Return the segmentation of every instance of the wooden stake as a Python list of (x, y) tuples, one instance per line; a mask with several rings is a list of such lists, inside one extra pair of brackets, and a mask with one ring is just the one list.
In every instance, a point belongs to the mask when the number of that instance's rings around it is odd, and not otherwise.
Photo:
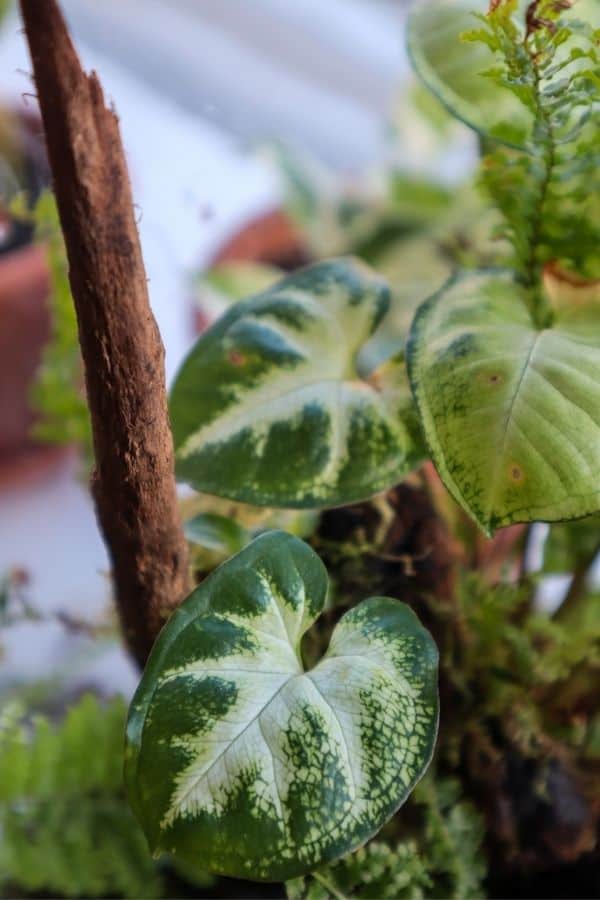
[[(189, 589), (188, 557), (176, 496), (172, 439), (168, 418), (162, 342), (149, 303), (145, 272), (135, 220), (129, 178), (116, 114), (105, 106), (101, 85), (95, 73), (88, 75), (83, 71), (56, 0), (21, 0), (21, 9), (31, 55), (59, 213), (69, 261), (69, 277), (76, 310), (93, 432), (96, 468), (93, 478), (93, 492), (99, 521), (111, 558), (117, 603), (125, 639), (138, 662), (143, 663), (165, 619)], [(65, 545), (64, 566), (69, 564), (69, 547)]]

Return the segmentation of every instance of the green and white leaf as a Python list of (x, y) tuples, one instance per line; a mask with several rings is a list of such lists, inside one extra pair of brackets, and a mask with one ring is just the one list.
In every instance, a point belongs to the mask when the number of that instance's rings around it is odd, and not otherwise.
[(409, 374), (425, 434), (435, 464), (449, 491), (487, 533), (510, 523), (538, 520), (553, 521), (583, 516), (600, 510), (600, 301), (576, 304), (558, 314), (552, 328), (539, 329), (533, 324), (522, 290), (508, 273), (478, 272), (458, 276), (422, 305), (415, 319), (408, 345)]
[(293, 508), (310, 508), (348, 503), (366, 498), (398, 482), (421, 459), (422, 451), (404, 420), (406, 391), (395, 389), (407, 383), (403, 363), (396, 363), (394, 389), (379, 390), (367, 367), (361, 364), (361, 351), (389, 309), (389, 291), (384, 281), (356, 259), (338, 259), (310, 266), (282, 280), (263, 293), (238, 303), (199, 339), (180, 370), (170, 397), (178, 476), (199, 490), (254, 504)]
[(131, 803), (155, 852), (167, 851), (221, 874), (259, 880), (283, 880), (303, 874), (360, 846), (398, 809), (426, 769), (435, 745), (438, 711), (436, 678), (437, 648), (408, 606), (387, 598), (369, 598), (346, 614), (335, 627), (328, 652), (313, 670), (304, 671), (300, 657), (301, 638), (323, 609), (327, 592), (327, 573), (310, 546), (280, 531), (260, 536), (206, 579), (172, 617), (159, 637), (131, 706), (127, 731), (126, 780)]

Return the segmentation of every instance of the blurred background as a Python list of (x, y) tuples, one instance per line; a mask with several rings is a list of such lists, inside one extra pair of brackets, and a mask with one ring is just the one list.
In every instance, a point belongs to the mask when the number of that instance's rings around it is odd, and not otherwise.
[[(474, 177), (485, 142), (456, 120), (413, 77), (405, 47), (407, 2), (391, 0), (60, 0), (84, 67), (97, 70), (106, 96), (118, 113), (128, 160), (152, 304), (165, 346), (169, 382), (195, 338), (233, 302), (262, 289), (288, 270), (330, 256), (355, 253), (387, 278), (392, 294), (391, 311), (364, 350), (372, 366), (403, 350), (415, 309), (458, 267), (490, 266), (507, 257), (496, 213)], [(125, 711), (140, 674), (121, 644), (111, 593), (109, 566), (90, 498), (91, 447), (76, 324), (25, 41), (13, 1), (0, 0), (0, 896), (80, 896), (283, 896), (283, 888), (217, 879), (168, 858), (153, 861), (123, 794), (122, 766)], [(456, 631), (467, 636), (459, 653), (445, 608), (438, 611), (451, 644), (446, 667), (460, 670), (437, 747), (441, 763), (376, 841), (341, 865), (361, 896), (462, 898), (489, 896), (576, 896), (598, 882), (597, 857), (588, 856), (598, 821), (597, 782), (588, 777), (600, 746), (597, 698), (598, 657), (590, 649), (597, 629), (598, 577), (589, 583), (597, 604), (572, 627), (536, 614), (554, 611), (576, 580), (569, 572), (597, 546), (597, 520), (504, 529), (489, 541), (459, 512), (427, 463), (428, 490), (406, 484), (386, 540), (393, 538), (394, 589), (388, 596), (430, 597), (429, 571), (446, 571), (431, 550), (430, 521), (413, 498), (426, 494), (456, 528), (456, 541), (438, 541), (447, 555), (468, 551), (457, 594)], [(352, 552), (381, 497), (345, 512), (353, 526), (339, 530), (338, 510), (323, 513), (261, 510), (181, 490), (181, 506), (197, 581), (259, 531), (272, 526), (341, 546), (328, 614), (335, 611), (340, 580), (362, 592), (356, 560), (373, 569), (370, 552)], [(422, 0), (429, 55), (479, 109), (476, 86), (456, 33), (454, 0), (444, 1), (440, 26), (430, 30), (428, 0)], [(307, 888), (288, 886), (291, 900), (325, 900), (312, 880)], [(487, 883), (483, 841), (491, 836), (496, 846)], [(484, 785), (474, 808), (474, 772)], [(569, 872), (582, 858), (580, 883)], [(402, 509), (416, 519), (402, 530)], [(522, 581), (531, 613), (523, 613)], [(415, 588), (413, 562), (422, 579)]]
[[(169, 380), (199, 328), (219, 310), (224, 298), (200, 277), (216, 261), (236, 256), (285, 268), (316, 255), (347, 250), (347, 239), (338, 217), (339, 207), (363, 204), (385, 217), (390, 172), (411, 167), (450, 183), (467, 172), (475, 157), (474, 140), (468, 130), (453, 126), (451, 140), (415, 114), (409, 95), (413, 88), (404, 46), (405, 4), (391, 0), (306, 0), (301, 5), (281, 0), (174, 0), (66, 0), (62, 4), (85, 67), (96, 70), (119, 115), (132, 178), (153, 308), (164, 339)], [(53, 676), (67, 681), (71, 689), (100, 682), (103, 690), (132, 691), (137, 675), (112, 632), (107, 561), (88, 494), (86, 464), (68, 432), (77, 437), (77, 423), (68, 423), (69, 386), (56, 364), (36, 386), (51, 323), (47, 321), (48, 296), (58, 291), (56, 280), (49, 284), (43, 247), (33, 245), (30, 226), (21, 227), (16, 238), (7, 225), (0, 250), (0, 512), (0, 584), (4, 585), (7, 627), (2, 631), (2, 687)], [(48, 180), (26, 46), (14, 5), (0, 25), (0, 100), (6, 138), (0, 148), (0, 186), (5, 210), (23, 190), (38, 192)], [(235, 276), (260, 282), (265, 274), (242, 268)], [(310, 233), (303, 234), (297, 218), (308, 212), (310, 206)], [(90, 630), (102, 623), (107, 639), (90, 641)], [(39, 419), (57, 414), (59, 422), (39, 428)]]

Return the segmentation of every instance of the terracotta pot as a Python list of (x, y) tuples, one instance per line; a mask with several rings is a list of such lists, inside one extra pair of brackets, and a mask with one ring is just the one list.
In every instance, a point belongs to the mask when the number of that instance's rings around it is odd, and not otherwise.
[(293, 224), (284, 211), (276, 209), (260, 215), (251, 220), (228, 240), (211, 261), (211, 265), (223, 262), (236, 261), (251, 261), (275, 265), (287, 271), (295, 269), (309, 261), (308, 251), (300, 233)]

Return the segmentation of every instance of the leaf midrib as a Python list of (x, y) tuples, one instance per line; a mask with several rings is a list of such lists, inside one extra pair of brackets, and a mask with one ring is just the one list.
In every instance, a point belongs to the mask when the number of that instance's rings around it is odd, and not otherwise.
[[(369, 666), (386, 672), (389, 677), (397, 677), (397, 673), (392, 673), (388, 668), (377, 661), (370, 660), (367, 655), (355, 654), (338, 654), (334, 652), (330, 657), (327, 652), (313, 669), (292, 674), (285, 680), (263, 705), (255, 716), (229, 742), (226, 747), (195, 780), (178, 801), (176, 811), (180, 810), (182, 804), (198, 786), (202, 779), (206, 778), (210, 772), (252, 725), (257, 722), (262, 733), (259, 720), (262, 714), (290, 682), (298, 678), (307, 678), (315, 688), (332, 711), (333, 707), (323, 695), (311, 676), (318, 669), (322, 662), (345, 658), (349, 658), (363, 662)], [(170, 809), (163, 819), (162, 828), (168, 816), (167, 827), (175, 817)], [(343, 740), (346, 740), (341, 723), (337, 720)], [(401, 678), (403, 686), (409, 683)], [(265, 742), (271, 754), (271, 749), (266, 740)], [(351, 767), (351, 759), (348, 753), (350, 769)], [(352, 772), (353, 781), (355, 780), (354, 772)], [(412, 697), (412, 689), (408, 693)]]
[[(328, 385), (352, 385), (363, 388), (374, 397), (381, 396), (369, 383), (358, 376), (352, 380), (341, 377), (320, 379), (312, 379), (287, 390), (271, 394), (261, 398), (259, 403), (240, 408), (236, 403), (232, 404), (232, 414), (216, 415), (213, 420), (189, 435), (177, 451), (177, 457), (182, 458), (188, 458), (205, 445), (229, 439), (239, 431), (241, 427), (257, 426), (256, 411), (277, 401), (286, 399), (315, 387)], [(252, 389), (248, 389), (244, 394), (248, 397), (252, 397)], [(223, 436), (219, 438), (219, 432), (223, 432)], [(336, 411), (341, 411), (337, 406)]]
[(497, 498), (500, 475), (504, 468), (506, 451), (514, 410), (535, 354), (539, 346), (540, 340), (548, 329), (543, 329), (535, 333), (510, 403), (503, 427), (500, 452), (496, 457), (492, 470), (492, 475), (486, 510), (485, 523), (488, 529)]
[[(189, 787), (178, 801), (176, 809), (179, 811), (182, 804), (198, 786), (201, 780), (205, 778), (214, 767), (226, 754), (229, 750), (260, 717), (264, 711), (290, 682), (296, 678), (303, 677), (306, 673), (291, 674), (270, 697), (257, 713), (240, 731), (228, 744), (226, 748), (217, 756), (212, 761), (208, 767), (194, 780), (193, 784)], [(172, 809), (169, 809), (167, 815), (163, 819), (160, 826), (163, 827), (163, 822), (167, 827), (176, 816), (172, 814)]]

